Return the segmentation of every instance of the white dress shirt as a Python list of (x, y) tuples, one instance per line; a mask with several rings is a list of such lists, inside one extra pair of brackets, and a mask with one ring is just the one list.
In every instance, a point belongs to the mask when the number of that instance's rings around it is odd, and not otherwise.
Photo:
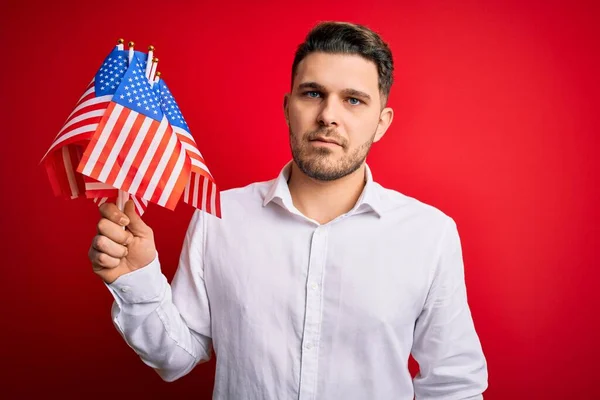
[[(178, 267), (171, 285), (161, 271), (158, 255), (148, 266), (122, 276), (107, 286), (115, 299), (111, 311), (114, 324), (128, 345), (166, 381), (174, 381), (191, 371), (194, 366), (216, 354), (215, 399), (282, 400), (379, 400), (420, 399), (483, 399), (482, 393), (487, 387), (487, 365), (467, 301), (460, 240), (454, 220), (436, 208), (375, 183), (367, 165), (366, 185), (353, 210), (323, 225), (302, 215), (293, 205), (287, 182), (291, 163), (287, 164), (276, 179), (222, 192), (222, 220), (195, 210), (186, 234)], [(420, 365), (420, 374), (412, 380), (407, 365), (410, 352)]]

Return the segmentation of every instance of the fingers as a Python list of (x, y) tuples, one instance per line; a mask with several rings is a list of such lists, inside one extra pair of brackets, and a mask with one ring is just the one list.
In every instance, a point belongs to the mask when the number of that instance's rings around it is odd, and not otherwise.
[[(128, 248), (121, 244), (117, 243), (106, 236), (100, 235), (94, 236), (94, 238), (90, 247), (88, 255), (94, 270), (99, 271), (105, 268), (116, 268), (120, 263), (122, 258), (128, 256)], [(109, 223), (114, 225), (111, 221)]]
[(152, 235), (152, 231), (149, 226), (145, 224), (145, 223), (137, 213), (135, 209), (134, 201), (128, 200), (124, 206), (124, 216), (130, 221), (127, 225), (127, 229), (132, 232), (136, 236), (147, 237)]
[(106, 218), (102, 218), (98, 223), (97, 228), (98, 234), (106, 237), (112, 241), (119, 244), (124, 245), (128, 245), (133, 240), (133, 236), (131, 232), (124, 230), (121, 226), (110, 220)]
[(94, 237), (92, 243), (92, 247), (101, 253), (104, 253), (111, 257), (118, 259), (122, 258), (127, 256), (128, 252), (128, 248), (121, 244), (115, 242), (109, 239), (107, 236), (98, 235)]
[(97, 227), (98, 235), (94, 237), (89, 252), (89, 257), (92, 263), (94, 270), (98, 271), (104, 268), (116, 268), (120, 263), (122, 258), (128, 256), (128, 250), (126, 246), (133, 241), (133, 236), (131, 232), (123, 230), (122, 226), (117, 223), (123, 215), (114, 204), (105, 204), (101, 205), (101, 213), (104, 217), (98, 223)]
[(117, 207), (114, 203), (103, 203), (99, 208), (100, 213), (102, 217), (118, 225), (122, 226), (126, 226), (129, 222), (128, 217), (121, 211)]
[(91, 246), (88, 254), (89, 258), (92, 263), (93, 269), (95, 271), (100, 271), (106, 268), (110, 269), (115, 268), (119, 265), (121, 260), (117, 258), (112, 257), (105, 253), (103, 253), (97, 250), (92, 246)]
[(121, 227), (126, 226), (128, 230), (138, 237), (151, 237), (153, 233), (151, 228), (147, 225), (137, 213), (135, 209), (135, 205), (132, 200), (128, 200), (124, 206), (124, 210), (120, 211), (114, 203), (104, 203), (99, 208), (101, 214), (104, 218)]

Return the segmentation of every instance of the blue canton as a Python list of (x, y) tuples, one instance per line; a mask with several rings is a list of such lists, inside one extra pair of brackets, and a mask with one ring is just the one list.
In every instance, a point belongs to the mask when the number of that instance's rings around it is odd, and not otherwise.
[(171, 125), (178, 127), (184, 130), (189, 133), (189, 129), (187, 124), (174, 98), (168, 88), (164, 80), (160, 79), (158, 83), (158, 90), (161, 96), (160, 103), (162, 109)]
[(95, 75), (95, 88), (96, 96), (113, 95), (120, 84), (127, 68), (127, 59), (126, 52), (122, 50), (114, 49), (105, 59), (101, 67)]
[(156, 94), (152, 89), (148, 80), (145, 75), (145, 63), (138, 54), (135, 54), (131, 64), (124, 76), (121, 84), (114, 93), (113, 102), (117, 103), (132, 110), (159, 121), (163, 119), (163, 113), (160, 107), (159, 99)]

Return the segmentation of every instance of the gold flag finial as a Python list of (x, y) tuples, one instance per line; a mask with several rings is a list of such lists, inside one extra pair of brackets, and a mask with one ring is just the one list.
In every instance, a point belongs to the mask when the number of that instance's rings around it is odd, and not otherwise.
[(119, 43), (117, 44), (123, 44), (124, 43), (124, 39), (123, 38), (119, 38), (117, 42)]
[(161, 76), (161, 72), (156, 72), (156, 76), (159, 77)]
[(156, 57), (153, 57), (153, 60), (152, 61), (156, 63), (160, 60)]
[(148, 48), (149, 51), (154, 51), (154, 46), (153, 45), (149, 45)]
[(132, 41), (131, 40), (128, 44), (129, 47), (134, 47), (134, 42)]

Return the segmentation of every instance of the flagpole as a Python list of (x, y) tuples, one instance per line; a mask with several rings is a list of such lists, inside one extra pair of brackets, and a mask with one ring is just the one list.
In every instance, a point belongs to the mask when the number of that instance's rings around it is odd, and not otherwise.
[(152, 61), (153, 61), (150, 73), (149, 81), (152, 82), (154, 79), (156, 72), (159, 59), (155, 57), (154, 56)]
[(147, 60), (146, 65), (145, 74), (148, 79), (150, 79), (150, 72), (151, 70), (154, 51), (154, 46), (152, 45), (151, 44), (148, 48)]
[(129, 64), (132, 62), (134, 54), (134, 42), (132, 41), (131, 40), (128, 44), (129, 48), (128, 59)]
[[(119, 210), (122, 211), (124, 210), (124, 206), (129, 198), (129, 193), (125, 191), (119, 189), (117, 195), (116, 204)], [(132, 61), (134, 54), (134, 42), (130, 41), (128, 44), (129, 51), (128, 54), (128, 61), (130, 65)], [(123, 50), (123, 45), (124, 41), (123, 39), (119, 39), (120, 50)]]
[[(125, 202), (129, 199), (129, 195), (126, 191), (118, 190), (117, 198), (116, 200), (116, 204), (119, 210), (123, 211)], [(117, 49), (120, 50), (124, 50), (124, 40), (125, 39), (122, 38), (118, 39)], [(129, 42), (129, 50), (130, 62), (131, 60), (133, 46), (133, 42)]]

